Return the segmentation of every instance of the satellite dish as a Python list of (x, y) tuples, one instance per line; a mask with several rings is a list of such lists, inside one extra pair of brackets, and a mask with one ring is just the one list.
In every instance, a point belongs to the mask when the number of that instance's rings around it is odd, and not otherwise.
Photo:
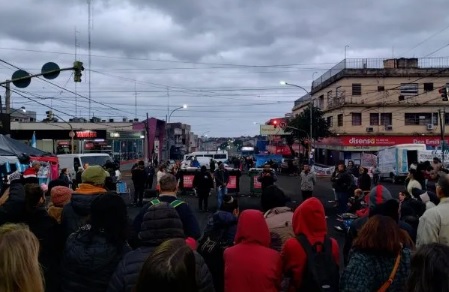
[[(47, 79), (54, 79), (58, 77), (60, 73), (60, 69), (58, 65), (56, 63), (52, 62), (47, 62), (49, 63), (44, 64), (41, 71), (43, 77)], [(47, 73), (48, 72), (50, 73)]]
[[(31, 82), (31, 78), (29, 73), (23, 70), (18, 70), (14, 72), (11, 79), (12, 79), (12, 82), (16, 87), (21, 88), (26, 88)], [(23, 77), (27, 77), (28, 75), (28, 79)], [(14, 79), (19, 79), (21, 80), (16, 80)], [(24, 79), (20, 79), (21, 78), (25, 78)]]

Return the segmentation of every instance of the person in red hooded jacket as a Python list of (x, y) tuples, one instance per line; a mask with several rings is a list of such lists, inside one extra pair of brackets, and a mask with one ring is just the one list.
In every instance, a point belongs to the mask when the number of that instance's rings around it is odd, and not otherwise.
[[(324, 208), (321, 202), (316, 198), (312, 197), (304, 201), (294, 212), (292, 224), (295, 235), (304, 234), (312, 246), (318, 242), (323, 242), (327, 232), (327, 226)], [(305, 269), (307, 265), (307, 257), (303, 248), (297, 238), (289, 238), (286, 242), (283, 248), (282, 253), (283, 268), (284, 274), (291, 277), (288, 291), (297, 291), (301, 286)], [(339, 247), (337, 241), (331, 237), (332, 249), (332, 255), (335, 262), (339, 265)]]
[(282, 264), (280, 254), (276, 251), (270, 248), (271, 239), (269, 230), (264, 218), (262, 212), (255, 210), (245, 210), (241, 214), (238, 222), (235, 240), (235, 245), (226, 249), (224, 253), (225, 271), (225, 292), (244, 291), (259, 291), (261, 292), (280, 291), (282, 276)]

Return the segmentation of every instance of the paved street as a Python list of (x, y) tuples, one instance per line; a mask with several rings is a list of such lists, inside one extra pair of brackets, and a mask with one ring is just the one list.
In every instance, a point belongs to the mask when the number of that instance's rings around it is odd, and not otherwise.
[[(330, 179), (329, 177), (318, 178), (318, 182), (314, 192), (314, 196), (321, 200), (321, 201), (325, 207), (328, 218), (328, 228), (330, 236), (336, 238), (340, 244), (341, 249), (343, 247), (344, 235), (333, 228), (338, 222), (335, 215), (336, 211), (328, 201), (334, 199)], [(247, 174), (243, 174), (240, 179), (240, 193), (239, 202), (241, 210), (248, 209), (260, 209), (260, 198), (256, 197), (249, 197), (250, 180)], [(301, 203), (300, 193), (298, 187), (298, 177), (292, 177), (283, 175), (278, 177), (277, 185), (285, 191), (285, 192), (292, 200), (293, 205), (297, 205)], [(194, 196), (184, 195), (181, 198), (189, 203), (196, 214), (201, 227), (204, 228), (207, 223), (208, 217), (211, 213), (202, 213), (198, 212), (197, 201)], [(389, 182), (382, 182), (389, 189), (393, 196), (397, 198), (397, 194), (404, 187), (401, 185), (395, 185)], [(211, 209), (215, 211), (216, 205), (216, 195), (211, 195), (209, 203)], [(133, 217), (138, 213), (139, 208), (131, 207), (129, 209), (130, 216)], [(124, 177), (131, 189), (132, 188), (129, 173), (125, 172)]]

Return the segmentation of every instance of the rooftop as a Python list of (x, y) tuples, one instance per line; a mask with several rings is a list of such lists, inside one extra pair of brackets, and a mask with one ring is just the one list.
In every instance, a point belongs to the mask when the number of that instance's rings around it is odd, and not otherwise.
[[(314, 93), (343, 77), (348, 75), (353, 76), (367, 75), (374, 76), (384, 76), (393, 77), (419, 75), (427, 74), (431, 76), (436, 74), (443, 75), (441, 70), (442, 68), (449, 69), (449, 57), (436, 57), (434, 58), (377, 58), (358, 58), (344, 59), (312, 82), (312, 87), (311, 92)], [(449, 76), (449, 72), (444, 72), (444, 75)]]

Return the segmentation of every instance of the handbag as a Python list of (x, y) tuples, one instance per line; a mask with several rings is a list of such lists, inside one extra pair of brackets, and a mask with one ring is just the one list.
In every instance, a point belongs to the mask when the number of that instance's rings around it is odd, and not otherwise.
[(401, 258), (401, 251), (400, 251), (397, 257), (392, 271), (388, 279), (378, 290), (378, 292), (385, 292), (389, 288), (393, 281), (398, 270)]

